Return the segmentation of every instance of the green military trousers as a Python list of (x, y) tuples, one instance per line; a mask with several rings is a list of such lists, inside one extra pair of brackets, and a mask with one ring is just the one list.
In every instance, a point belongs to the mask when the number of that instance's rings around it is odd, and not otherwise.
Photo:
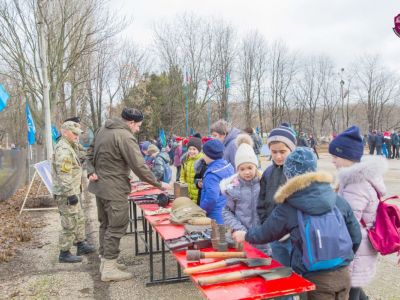
[(69, 251), (74, 243), (80, 242), (85, 240), (85, 221), (83, 213), (80, 202), (81, 200), (79, 195), (79, 202), (75, 205), (69, 205), (68, 202), (67, 197), (61, 196), (56, 196), (56, 200), (58, 207), (60, 215), (61, 224), (62, 228), (59, 237), (59, 247), (61, 251)]
[(98, 219), (100, 224), (99, 233), (99, 254), (108, 259), (117, 259), (120, 251), (119, 248), (120, 240), (126, 233), (129, 222), (129, 204), (127, 199), (111, 200), (106, 199), (96, 196), (96, 200), (98, 213)]

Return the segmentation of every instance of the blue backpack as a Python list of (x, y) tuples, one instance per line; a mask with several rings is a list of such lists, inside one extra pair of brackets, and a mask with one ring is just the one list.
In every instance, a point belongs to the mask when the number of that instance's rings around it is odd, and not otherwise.
[(353, 252), (352, 248), (353, 244), (344, 219), (339, 209), (335, 206), (330, 212), (320, 215), (309, 215), (299, 210), (297, 210), (299, 228), (302, 240), (303, 263), (308, 271), (314, 271), (332, 269), (341, 265), (348, 259), (353, 258)]
[(163, 177), (162, 181), (166, 183), (170, 183), (170, 182), (172, 178), (172, 170), (168, 163), (163, 159), (163, 164), (164, 170)]

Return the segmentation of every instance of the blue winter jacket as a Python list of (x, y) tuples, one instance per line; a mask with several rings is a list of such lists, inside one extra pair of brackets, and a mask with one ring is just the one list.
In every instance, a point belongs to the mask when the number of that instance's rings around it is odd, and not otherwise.
[[(298, 226), (297, 209), (312, 215), (318, 215), (323, 214), (331, 210), (336, 205), (343, 215), (348, 230), (353, 243), (353, 252), (356, 253), (361, 241), (361, 233), (359, 224), (346, 200), (335, 194), (330, 185), (333, 181), (333, 177), (329, 173), (321, 172), (313, 172), (294, 177), (278, 190), (275, 196), (275, 201), (279, 204), (261, 226), (251, 228), (247, 233), (245, 239), (251, 243), (266, 243), (278, 240), (289, 233), (293, 247), (291, 255), (291, 266), (296, 273), (303, 274), (308, 272), (302, 261), (302, 240)], [(336, 267), (337, 268), (348, 265), (353, 259), (353, 254), (340, 266)]]
[(219, 185), (222, 179), (228, 178), (234, 174), (234, 170), (231, 164), (223, 159), (219, 159), (210, 163), (203, 177), (203, 185), (202, 189), (200, 207), (206, 211), (208, 218), (215, 219), (218, 224), (223, 224), (222, 211), (225, 205), (226, 201), (226, 197), (221, 193)]

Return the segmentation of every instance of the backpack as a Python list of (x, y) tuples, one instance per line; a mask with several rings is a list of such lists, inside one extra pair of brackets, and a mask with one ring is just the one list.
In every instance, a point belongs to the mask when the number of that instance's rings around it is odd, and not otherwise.
[(396, 252), (400, 253), (400, 208), (396, 204), (392, 204), (386, 203), (387, 200), (394, 199), (399, 199), (399, 196), (393, 196), (383, 200), (378, 194), (379, 199), (379, 203), (377, 209), (375, 222), (373, 226), (369, 229), (366, 228), (366, 225), (363, 219), (361, 219), (361, 223), (363, 227), (367, 229), (369, 239), (374, 249), (383, 255), (391, 254)]
[(172, 170), (167, 162), (162, 158), (164, 170), (162, 181), (166, 183), (170, 183), (170, 182), (172, 178)]
[(352, 248), (353, 244), (344, 219), (339, 209), (335, 206), (331, 211), (321, 215), (309, 215), (299, 210), (297, 210), (299, 228), (302, 240), (303, 263), (308, 271), (314, 271), (331, 269), (341, 265), (348, 259), (353, 257), (353, 252)]

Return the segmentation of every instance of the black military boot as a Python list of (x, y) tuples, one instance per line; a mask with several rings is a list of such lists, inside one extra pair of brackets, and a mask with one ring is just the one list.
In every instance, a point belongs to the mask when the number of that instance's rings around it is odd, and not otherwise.
[(75, 263), (80, 262), (82, 261), (82, 257), (73, 255), (69, 252), (71, 251), (60, 251), (59, 258), (59, 262), (62, 263)]
[(84, 241), (77, 243), (77, 254), (78, 256), (86, 254), (89, 254), (95, 252), (96, 250), (94, 246), (89, 244), (88, 242)]

